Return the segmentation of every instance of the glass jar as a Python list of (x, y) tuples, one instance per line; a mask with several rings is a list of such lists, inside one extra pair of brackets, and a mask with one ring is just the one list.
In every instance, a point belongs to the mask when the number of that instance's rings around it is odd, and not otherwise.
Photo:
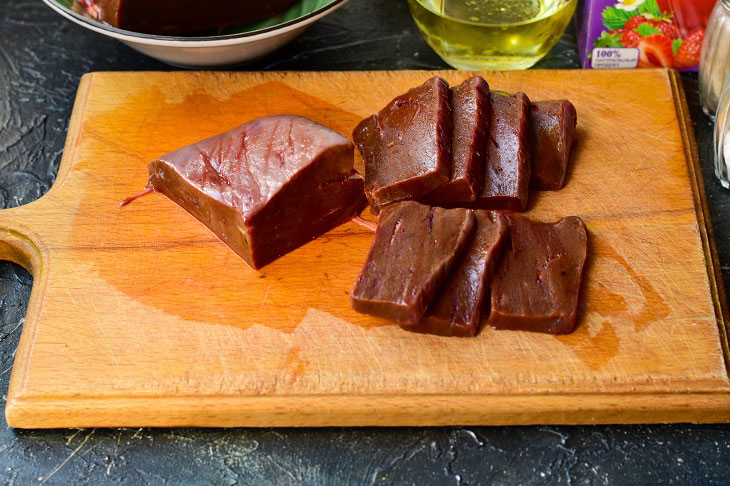
[(714, 117), (725, 81), (730, 73), (730, 0), (719, 0), (710, 17), (704, 38), (701, 54), (699, 70), (699, 89), (700, 99), (704, 112), (709, 116)]
[(496, 70), (525, 69), (531, 67), (550, 51), (563, 34), (572, 19), (579, 0), (408, 0), (412, 15), (420, 31), (431, 48), (446, 62), (457, 69), (474, 70)]
[(716, 120), (714, 136), (714, 167), (716, 176), (724, 187), (730, 189), (730, 86), (730, 79), (727, 79), (725, 83), (719, 99), (719, 105), (716, 114)]

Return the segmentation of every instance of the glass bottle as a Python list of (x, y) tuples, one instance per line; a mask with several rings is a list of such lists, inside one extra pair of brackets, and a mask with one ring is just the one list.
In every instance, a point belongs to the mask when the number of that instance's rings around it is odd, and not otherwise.
[(719, 0), (715, 6), (709, 20), (703, 42), (699, 68), (699, 89), (700, 99), (704, 112), (709, 116), (714, 117), (725, 81), (730, 73), (730, 0)]
[(714, 167), (716, 176), (724, 187), (730, 189), (730, 79), (727, 79), (725, 83), (719, 99), (719, 105), (716, 114), (716, 120), (714, 136)]

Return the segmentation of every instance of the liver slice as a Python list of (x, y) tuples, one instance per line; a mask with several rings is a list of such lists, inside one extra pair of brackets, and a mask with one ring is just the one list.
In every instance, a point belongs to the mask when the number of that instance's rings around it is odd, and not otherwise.
[(575, 329), (576, 315), (583, 270), (587, 254), (587, 234), (583, 221), (576, 217), (567, 217), (554, 224), (534, 222), (517, 215), (508, 216), (510, 236), (502, 261), (493, 279), (489, 323), (493, 328), (531, 331), (553, 334), (567, 334)]
[(487, 143), (487, 158), (485, 166), (484, 185), (480, 195), (470, 206), (482, 209), (494, 209), (522, 211), (527, 207), (530, 179), (530, 152), (528, 142), (529, 99), (523, 92), (507, 96), (492, 92), (490, 96), (491, 106), (490, 128)]
[(530, 110), (530, 141), (532, 160), (532, 186), (537, 189), (548, 190), (557, 190), (562, 188), (565, 182), (570, 154), (576, 130), (577, 116), (574, 106), (568, 100), (558, 100), (556, 101), (543, 101), (532, 103)]
[(366, 191), (366, 196), (373, 211), (376, 215), (379, 210), (378, 202), (372, 197), (372, 188), (375, 183), (374, 178), (376, 173), (385, 162), (385, 158), (384, 151), (385, 145), (381, 139), (377, 116), (373, 115), (359, 122), (353, 132), (353, 139), (364, 160), (366, 179), (370, 173), (371, 185), (371, 189)]
[(407, 201), (386, 206), (380, 214), (376, 235), (364, 266), (353, 289), (351, 304), (356, 311), (392, 320), (404, 326), (414, 326), (419, 323), (439, 288), (446, 282), (450, 272), (459, 261), (471, 241), (474, 227), (474, 215), (467, 209), (446, 209), (423, 205), (414, 201)]
[(475, 76), (456, 87), (452, 88), (450, 97), (452, 113), (453, 129), (451, 179), (426, 196), (425, 202), (431, 204), (453, 206), (459, 203), (474, 201), (481, 191), (483, 183), (487, 131), (489, 126), (489, 114), (490, 110), (489, 87), (486, 81), (480, 76)]
[(375, 209), (394, 202), (405, 200), (419, 200), (449, 179), (452, 137), (452, 124), (448, 85), (442, 78), (434, 77), (423, 84), (394, 99), (375, 116), (364, 119), (354, 130), (353, 137), (364, 159), (365, 167), (366, 194), (370, 203)]
[(494, 271), (501, 257), (503, 243), (506, 238), (507, 228), (507, 220), (502, 214), (489, 211), (477, 210), (474, 213), (476, 221), (475, 235), (463, 258), (430, 306), (424, 319), (411, 330), (444, 336), (475, 336), (480, 328), (481, 311), (485, 303), (489, 302), (489, 289)]
[(265, 1), (217, 0), (213, 2), (203, 2), (197, 0), (116, 0), (80, 0), (82, 4), (95, 6), (98, 19), (106, 22), (115, 27), (132, 31), (152, 34), (175, 35), (193, 33), (208, 30), (220, 29), (229, 26), (241, 25), (257, 21), (280, 14), (294, 4), (296, 0), (269, 0)]
[(227, 132), (187, 146), (158, 158), (149, 164), (149, 187), (164, 194), (204, 224), (254, 269), (258, 269), (357, 215), (367, 204), (363, 193), (364, 181), (353, 169), (353, 147), (350, 141), (328, 128), (305, 118), (289, 115), (278, 115), (253, 120)]

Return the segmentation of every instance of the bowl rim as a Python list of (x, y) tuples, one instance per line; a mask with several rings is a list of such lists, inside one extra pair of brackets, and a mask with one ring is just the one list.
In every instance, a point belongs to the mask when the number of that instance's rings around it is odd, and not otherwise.
[(300, 23), (309, 23), (318, 19), (345, 4), (349, 0), (334, 0), (330, 3), (303, 16), (266, 28), (244, 33), (210, 36), (170, 36), (141, 33), (117, 28), (81, 15), (60, 4), (58, 0), (42, 0), (46, 4), (58, 13), (70, 20), (91, 30), (119, 39), (148, 44), (179, 46), (209, 46), (234, 44), (242, 41), (255, 40), (286, 32), (298, 28)]

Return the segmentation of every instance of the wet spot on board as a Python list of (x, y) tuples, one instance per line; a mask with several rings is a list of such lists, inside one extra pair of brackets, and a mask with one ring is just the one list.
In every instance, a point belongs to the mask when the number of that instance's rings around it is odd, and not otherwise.
[(617, 335), (614, 327), (609, 321), (604, 321), (599, 331), (593, 335), (589, 335), (587, 332), (575, 333), (571, 335), (557, 336), (555, 337), (564, 344), (569, 345), (578, 358), (591, 369), (595, 371), (599, 370), (619, 353), (620, 339)]
[(309, 362), (301, 357), (299, 346), (293, 345), (288, 351), (283, 363), (284, 372), (289, 374), (289, 384), (293, 383), (304, 374), (307, 369)]
[(596, 307), (597, 311), (603, 315), (627, 315), (634, 323), (634, 327), (637, 332), (643, 331), (654, 322), (669, 316), (670, 309), (665, 301), (646, 276), (638, 274), (622, 255), (605, 242), (600, 242), (600, 253), (610, 258), (621, 266), (640, 290), (643, 301), (638, 311), (628, 313), (626, 308), (616, 307), (617, 298), (622, 297), (615, 294), (606, 301), (607, 305)]

